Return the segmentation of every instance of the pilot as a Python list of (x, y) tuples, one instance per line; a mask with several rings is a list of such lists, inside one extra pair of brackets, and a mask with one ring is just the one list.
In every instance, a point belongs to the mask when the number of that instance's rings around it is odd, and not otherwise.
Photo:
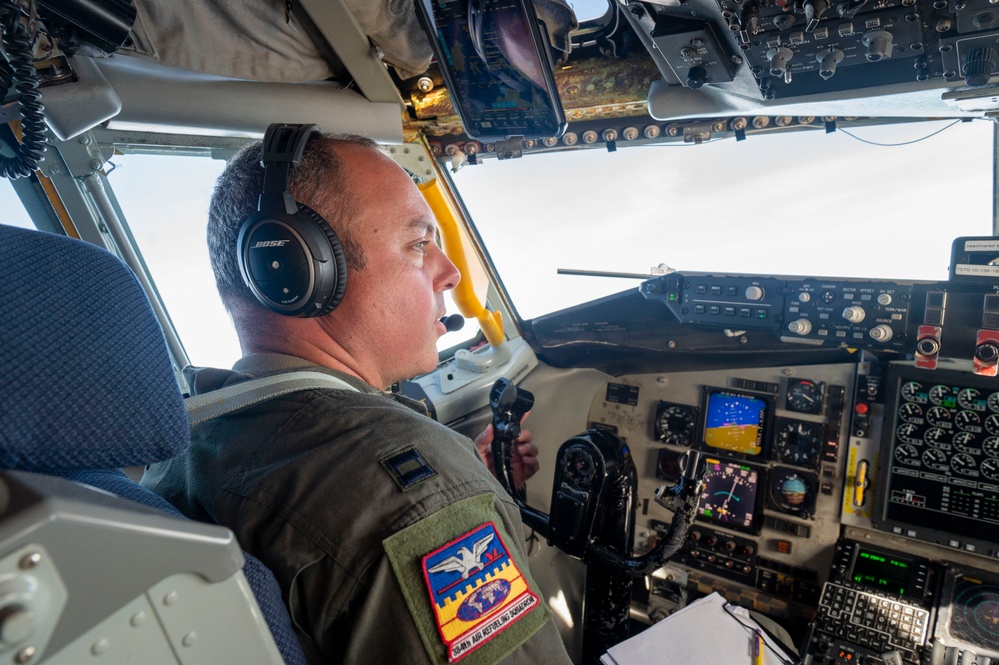
[[(348, 284), (341, 303), (327, 315), (310, 318), (286, 317), (259, 304), (239, 271), (236, 247), (241, 222), (256, 211), (264, 177), (259, 142), (233, 157), (216, 184), (209, 211), (208, 242), (219, 293), (234, 322), (244, 356), (230, 370), (190, 367), (186, 375), (195, 395), (255, 378), (300, 369), (329, 373), (349, 386), (292, 392), (192, 427), (192, 445), (183, 456), (149, 467), (142, 481), (191, 517), (232, 528), (243, 548), (263, 560), (276, 575), (311, 663), (443, 663), (463, 660), (476, 663), (569, 662), (553, 619), (529, 570), (521, 515), (480, 457), (493, 436), (489, 427), (474, 442), (429, 418), (420, 403), (383, 391), (394, 382), (433, 370), (438, 360), (436, 341), (445, 332), (443, 294), (460, 280), (457, 270), (435, 242), (435, 217), (408, 175), (369, 140), (356, 136), (314, 134), (289, 179), (289, 193), (326, 219), (341, 241), (348, 266)], [(514, 448), (515, 481), (519, 483), (537, 469), (536, 448), (526, 434)]]

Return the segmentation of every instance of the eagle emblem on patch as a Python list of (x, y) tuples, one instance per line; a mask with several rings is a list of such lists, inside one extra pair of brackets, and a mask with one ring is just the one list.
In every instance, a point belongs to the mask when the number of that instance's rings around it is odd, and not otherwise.
[(527, 581), (508, 551), (494, 524), (490, 522), (482, 525), (422, 557), (422, 567), (439, 632), (447, 649), (449, 662), (455, 662), (487, 643), (539, 604), (539, 599), (530, 589)]

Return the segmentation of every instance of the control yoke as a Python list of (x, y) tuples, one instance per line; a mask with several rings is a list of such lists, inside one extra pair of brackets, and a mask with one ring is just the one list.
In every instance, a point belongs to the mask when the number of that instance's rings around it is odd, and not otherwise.
[[(689, 451), (680, 457), (681, 475), (673, 486), (661, 486), (654, 497), (657, 503), (674, 513), (670, 528), (651, 551), (641, 556), (631, 556), (630, 547), (634, 527), (635, 497), (637, 490), (637, 473), (628, 447), (612, 432), (593, 429), (571, 438), (561, 446), (557, 455), (550, 514), (545, 514), (527, 505), (520, 490), (514, 486), (511, 465), (511, 453), (514, 442), (521, 432), (520, 421), (534, 403), (533, 394), (517, 387), (507, 379), (501, 377), (491, 388), (489, 400), (493, 415), (494, 437), (492, 446), (493, 464), (497, 477), (519, 507), (525, 524), (546, 537), (548, 542), (571, 555), (586, 560), (598, 560), (614, 568), (636, 575), (646, 575), (659, 568), (680, 549), (696, 513), (703, 485), (706, 461), (698, 451)], [(621, 530), (628, 538), (619, 538)]]

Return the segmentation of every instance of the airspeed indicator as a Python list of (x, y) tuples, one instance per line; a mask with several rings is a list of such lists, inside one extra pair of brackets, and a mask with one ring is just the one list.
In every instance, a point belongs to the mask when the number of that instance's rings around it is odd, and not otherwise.
[(694, 406), (664, 402), (658, 402), (654, 431), (657, 439), (667, 444), (681, 446), (689, 446), (693, 444), (695, 433), (697, 417), (697, 410)]

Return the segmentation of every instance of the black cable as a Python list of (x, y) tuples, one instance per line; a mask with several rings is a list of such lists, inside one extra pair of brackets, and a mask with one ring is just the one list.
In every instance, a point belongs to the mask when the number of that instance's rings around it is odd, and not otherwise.
[(33, 65), (31, 39), (27, 28), (20, 20), (25, 13), (11, 0), (3, 0), (0, 4), (0, 23), (2, 27), (2, 41), (11, 72), (5, 76), (0, 75), (0, 84), (7, 83), (3, 92), (4, 96), (10, 87), (10, 82), (14, 83), (21, 114), (23, 133), (21, 143), (13, 157), (0, 157), (0, 177), (14, 179), (31, 175), (43, 158), (49, 142), (47, 137), (43, 106), (38, 88), (37, 72)]
[(854, 139), (866, 144), (881, 147), (895, 147), (913, 144), (926, 140), (964, 121), (963, 119), (958, 119), (942, 128), (922, 137), (908, 141), (896, 143), (881, 143), (868, 140), (859, 137), (839, 126), (838, 130)]

